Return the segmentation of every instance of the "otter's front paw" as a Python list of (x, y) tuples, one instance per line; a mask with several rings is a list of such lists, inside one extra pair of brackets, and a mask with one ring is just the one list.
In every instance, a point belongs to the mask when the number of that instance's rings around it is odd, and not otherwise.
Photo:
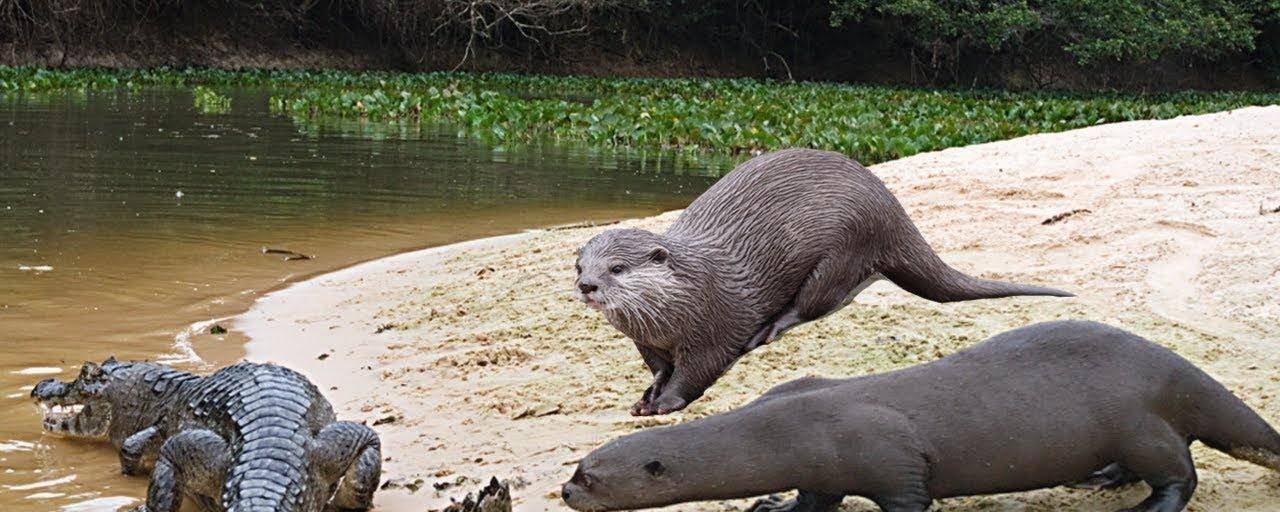
[(630, 410), (630, 414), (633, 416), (649, 416), (654, 414), (654, 409), (647, 395), (635, 403)]
[(630, 412), (632, 416), (650, 416), (658, 413), (654, 403), (660, 394), (667, 379), (665, 372), (660, 372), (655, 375), (653, 383), (648, 387), (642, 396), (642, 398), (633, 405)]
[(649, 407), (656, 412), (653, 414), (663, 415), (682, 410), (688, 405), (688, 401), (683, 398), (671, 394), (667, 394), (660, 397)]

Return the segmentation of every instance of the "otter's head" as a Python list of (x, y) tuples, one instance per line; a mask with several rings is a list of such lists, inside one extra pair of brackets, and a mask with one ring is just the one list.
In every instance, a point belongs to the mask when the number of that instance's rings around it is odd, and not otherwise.
[(698, 458), (682, 456), (659, 442), (659, 438), (646, 431), (622, 437), (600, 447), (581, 460), (571, 479), (562, 486), (562, 497), (566, 504), (575, 510), (593, 512), (636, 509), (663, 506), (684, 501), (689, 488), (689, 464), (680, 462)]
[(662, 236), (640, 229), (616, 229), (603, 232), (590, 240), (579, 251), (577, 265), (577, 288), (580, 299), (594, 309), (626, 315), (655, 315), (663, 300), (668, 298), (677, 284), (672, 267), (670, 245)]
[(101, 365), (90, 362), (84, 363), (79, 375), (74, 381), (67, 383), (52, 379), (47, 379), (38, 383), (31, 392), (32, 399), (44, 410), (43, 430), (68, 437), (102, 440), (106, 439), (114, 417), (115, 405), (108, 397), (111, 378), (106, 368), (113, 368), (118, 365), (114, 358), (109, 358)]
[(799, 487), (804, 477), (798, 467), (810, 467), (810, 460), (792, 455), (792, 448), (806, 443), (796, 440), (819, 418), (830, 416), (830, 407), (798, 407), (781, 399), (671, 426), (647, 429), (623, 436), (601, 446), (582, 459), (571, 479), (562, 486), (562, 499), (573, 509), (592, 512), (651, 508), (696, 501), (736, 499), (779, 492)]

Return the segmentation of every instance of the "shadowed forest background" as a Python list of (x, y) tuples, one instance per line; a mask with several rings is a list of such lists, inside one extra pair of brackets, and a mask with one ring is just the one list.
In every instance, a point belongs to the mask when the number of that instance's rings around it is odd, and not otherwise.
[(1025, 89), (1254, 89), (1274, 87), (1280, 79), (1280, 0), (820, 0), (811, 2), (647, 0), (0, 0), (0, 63), (54, 66), (277, 68), (288, 67), (397, 70), (402, 71), (457, 70), (629, 76), (739, 76), (759, 78), (850, 81), (930, 86), (994, 86)]

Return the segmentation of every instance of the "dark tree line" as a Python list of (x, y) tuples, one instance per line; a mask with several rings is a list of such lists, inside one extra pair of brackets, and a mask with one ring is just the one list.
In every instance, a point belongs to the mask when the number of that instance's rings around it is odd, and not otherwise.
[[(1280, 0), (821, 0), (809, 1), (735, 0), (0, 0), (0, 62), (76, 65), (235, 65), (228, 53), (289, 54), (290, 50), (341, 51), (356, 57), (335, 62), (335, 66), (407, 69), (500, 69), (560, 73), (748, 75), (787, 79), (861, 80), (926, 85), (997, 85), (1029, 88), (1272, 87), (1280, 78)], [(88, 57), (111, 50), (116, 61)]]

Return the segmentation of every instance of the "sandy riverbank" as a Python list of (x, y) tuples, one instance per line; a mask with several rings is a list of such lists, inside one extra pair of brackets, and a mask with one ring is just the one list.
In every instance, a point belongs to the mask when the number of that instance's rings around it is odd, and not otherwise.
[[(1077, 292), (1080, 298), (1067, 300), (1019, 298), (944, 305), (918, 299), (886, 283), (877, 283), (842, 312), (800, 328), (740, 361), (704, 398), (674, 417), (636, 420), (625, 411), (647, 383), (647, 375), (630, 342), (572, 296), (574, 249), (603, 228), (539, 231), (399, 255), (324, 275), (262, 297), (234, 326), (250, 337), (249, 358), (288, 364), (313, 376), (346, 418), (375, 422), (384, 439), (386, 478), (400, 482), (424, 481), (419, 490), (391, 489), (378, 495), (379, 511), (394, 512), (441, 508), (492, 475), (526, 482), (515, 492), (518, 510), (560, 509), (557, 486), (571, 474), (573, 462), (599, 443), (636, 428), (715, 413), (740, 405), (773, 385), (804, 375), (851, 376), (899, 368), (948, 354), (995, 333), (1036, 321), (1060, 318), (1096, 319), (1122, 326), (1171, 347), (1205, 368), (1277, 425), (1280, 418), (1280, 213), (1269, 213), (1280, 206), (1280, 106), (1161, 121), (1128, 122), (924, 154), (874, 167), (943, 257), (957, 267), (986, 277), (1047, 284)], [(1191, 510), (1274, 510), (1280, 507), (1280, 476), (1196, 446), (1201, 483)], [(1056, 490), (943, 501), (939, 510), (1110, 510), (1139, 501), (1146, 491), (1140, 486), (1119, 492)], [(676, 217), (674, 212), (622, 224), (660, 230)], [(726, 503), (683, 505), (682, 510), (724, 510)], [(873, 510), (868, 502), (849, 498), (846, 510)], [(1077, 212), (1050, 224), (1045, 220), (1067, 212)], [(436, 489), (461, 479), (462, 486)]]

